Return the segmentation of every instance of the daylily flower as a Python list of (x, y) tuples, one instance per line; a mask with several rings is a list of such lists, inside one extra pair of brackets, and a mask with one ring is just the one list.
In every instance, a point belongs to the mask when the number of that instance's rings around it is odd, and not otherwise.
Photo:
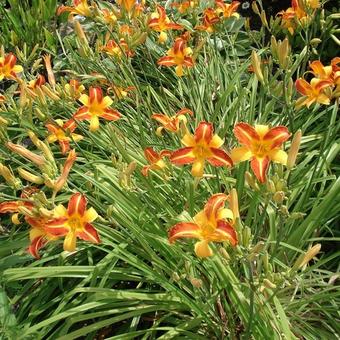
[(100, 239), (98, 233), (91, 223), (99, 216), (93, 207), (87, 210), (86, 211), (87, 201), (84, 195), (77, 193), (72, 195), (69, 201), (67, 209), (62, 205), (57, 206), (54, 211), (54, 218), (45, 224), (45, 230), (51, 234), (59, 237), (66, 236), (64, 242), (64, 250), (71, 252), (75, 250), (77, 237), (83, 240), (95, 243), (100, 243)]
[(194, 136), (188, 133), (183, 136), (182, 143), (185, 147), (175, 151), (171, 154), (170, 161), (174, 164), (179, 165), (188, 164), (192, 164), (192, 168), (191, 172), (194, 177), (203, 177), (205, 161), (216, 167), (225, 166), (229, 167), (233, 165), (233, 161), (224, 150), (220, 149), (224, 142), (217, 134), (213, 135), (213, 124), (204, 121), (199, 123), (199, 126), (196, 128)]
[(129, 92), (135, 90), (136, 88), (132, 86), (125, 88), (118, 86), (113, 85), (109, 87), (107, 91), (109, 92), (111, 89), (112, 91), (118, 99), (122, 99), (128, 96)]
[(300, 107), (304, 105), (308, 107), (314, 103), (318, 103), (326, 105), (330, 105), (330, 98), (331, 94), (327, 95), (325, 94), (324, 90), (334, 84), (331, 80), (321, 80), (314, 77), (309, 84), (304, 78), (298, 78), (295, 83), (297, 91), (301, 93), (304, 97), (300, 98), (297, 103), (297, 107)]
[(164, 7), (158, 5), (157, 8), (157, 12), (155, 12), (151, 14), (151, 18), (148, 23), (148, 27), (155, 31), (160, 32), (159, 39), (159, 43), (164, 43), (167, 39), (167, 34), (165, 31), (173, 29), (178, 30), (183, 29), (182, 25), (177, 24), (170, 21), (166, 14), (165, 9)]
[(309, 65), (312, 70), (311, 72), (317, 79), (326, 80), (331, 80), (335, 85), (335, 80), (340, 77), (340, 57), (336, 57), (331, 60), (331, 65), (327, 66), (325, 66), (318, 60), (314, 61)]
[(199, 240), (195, 245), (195, 252), (198, 257), (208, 257), (214, 255), (209, 245), (210, 242), (224, 242), (228, 241), (232, 246), (236, 246), (238, 242), (236, 232), (232, 225), (235, 218), (232, 210), (223, 207), (228, 198), (227, 194), (219, 193), (210, 197), (204, 207), (205, 208), (193, 217), (193, 222), (181, 222), (171, 227), (168, 234), (169, 242), (173, 243), (180, 238), (194, 238)]
[(203, 24), (195, 27), (195, 29), (199, 30), (203, 30), (209, 33), (213, 33), (215, 30), (215, 29), (214, 25), (220, 21), (220, 19), (218, 15), (214, 9), (212, 8), (207, 8), (203, 13)]
[(124, 38), (121, 38), (119, 42), (120, 43), (117, 43), (113, 40), (112, 39), (107, 42), (106, 45), (101, 47), (101, 50), (105, 52), (109, 55), (119, 58), (122, 58), (122, 56), (131, 57), (135, 54), (134, 53), (133, 51), (129, 49), (129, 47)]
[(92, 6), (89, 6), (87, 0), (73, 0), (73, 6), (67, 6), (61, 5), (57, 10), (57, 15), (59, 15), (65, 12), (70, 12), (70, 15), (78, 15), (86, 17), (91, 16), (91, 10)]
[(253, 127), (246, 123), (241, 122), (235, 125), (234, 132), (235, 136), (243, 146), (235, 148), (231, 151), (231, 158), (235, 163), (245, 161), (251, 159), (251, 167), (258, 180), (263, 184), (266, 180), (266, 173), (268, 169), (270, 161), (272, 161), (286, 165), (287, 161), (287, 154), (279, 147), (291, 136), (287, 128), (283, 126), (278, 126), (270, 129), (267, 125), (256, 125)]
[(46, 123), (46, 127), (50, 133), (48, 137), (47, 136), (47, 141), (50, 143), (58, 142), (60, 146), (62, 154), (66, 154), (70, 149), (70, 141), (77, 141), (81, 140), (84, 136), (72, 133), (76, 128), (76, 124), (74, 120), (70, 120), (64, 123), (61, 119), (56, 119), (55, 122), (57, 124), (50, 123)]
[(115, 11), (107, 9), (103, 9), (102, 8), (101, 13), (105, 22), (106, 23), (110, 25), (114, 25), (117, 21), (118, 13), (115, 13)]
[(0, 81), (4, 79), (15, 79), (17, 78), (17, 74), (23, 72), (23, 67), (19, 65), (16, 65), (17, 58), (11, 52), (4, 57), (0, 56)]
[(90, 87), (89, 92), (89, 96), (83, 93), (78, 100), (84, 105), (74, 114), (73, 118), (80, 121), (85, 120), (90, 120), (90, 131), (96, 131), (99, 127), (99, 117), (112, 121), (118, 120), (122, 116), (119, 112), (113, 109), (109, 108), (113, 102), (111, 98), (107, 96), (103, 97), (101, 88), (97, 87)]
[(215, 0), (215, 3), (217, 7), (216, 9), (216, 13), (223, 16), (223, 18), (229, 18), (233, 16), (235, 17), (239, 17), (239, 14), (236, 12), (240, 4), (240, 2), (238, 1), (233, 1), (229, 4), (224, 3), (224, 1), (222, 0)]
[(66, 93), (71, 97), (77, 99), (79, 98), (82, 93), (83, 91), (84, 93), (85, 88), (78, 80), (72, 79), (68, 82), (70, 83), (65, 84), (64, 88)]
[(162, 57), (157, 61), (158, 65), (166, 66), (167, 67), (176, 66), (176, 74), (180, 77), (184, 75), (183, 69), (184, 67), (188, 68), (194, 66), (194, 62), (192, 56), (191, 58), (192, 53), (192, 49), (186, 46), (186, 42), (181, 38), (177, 38), (175, 41), (174, 46), (167, 52), (167, 56)]
[(164, 129), (171, 132), (178, 132), (180, 129), (180, 124), (181, 120), (185, 125), (187, 122), (187, 118), (186, 120), (185, 114), (193, 115), (192, 111), (186, 108), (184, 108), (177, 112), (174, 116), (170, 117), (168, 115), (164, 114), (154, 114), (150, 117), (162, 124), (162, 126), (158, 127), (156, 131), (156, 134), (160, 136), (162, 132), (163, 128)]
[(44, 76), (39, 74), (37, 78), (33, 80), (32, 80), (29, 82), (27, 87), (30, 89), (34, 91), (37, 87), (39, 87), (44, 84), (46, 83), (45, 77)]
[(171, 6), (177, 8), (178, 12), (182, 14), (183, 14), (189, 11), (189, 10), (194, 8), (198, 6), (199, 0), (194, 0), (190, 1), (183, 1), (179, 3), (172, 3)]
[(117, 3), (121, 8), (124, 11), (130, 16), (134, 17), (138, 17), (142, 12), (144, 8), (144, 0), (140, 2), (139, 2), (135, 0), (116, 0)]
[(166, 168), (167, 166), (165, 162), (164, 163), (163, 158), (168, 157), (171, 155), (171, 151), (166, 150), (162, 150), (159, 154), (151, 147), (149, 147), (144, 150), (144, 155), (146, 159), (149, 163), (151, 165), (144, 166), (141, 171), (144, 176), (148, 176), (149, 169), (150, 170), (162, 170)]

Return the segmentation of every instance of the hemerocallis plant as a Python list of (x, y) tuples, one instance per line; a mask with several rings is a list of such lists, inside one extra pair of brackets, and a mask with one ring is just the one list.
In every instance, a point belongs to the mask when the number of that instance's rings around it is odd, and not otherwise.
[(58, 237), (65, 236), (64, 243), (64, 251), (74, 252), (76, 248), (76, 240), (77, 238), (94, 243), (100, 243), (100, 239), (98, 234), (92, 223), (98, 216), (98, 215), (94, 208), (86, 209), (87, 203), (86, 197), (80, 193), (75, 193), (70, 198), (67, 209), (62, 205), (58, 205), (54, 210), (54, 218), (49, 221), (45, 224), (45, 230), (51, 234)]
[(20, 65), (16, 65), (16, 63), (17, 59), (15, 55), (11, 53), (8, 54), (4, 56), (0, 56), (0, 82), (4, 79), (11, 79), (15, 80), (16, 79), (18, 74), (22, 72), (23, 72), (23, 67)]
[(175, 116), (169, 117), (168, 115), (164, 114), (153, 114), (151, 117), (161, 124), (163, 125), (159, 127), (158, 127), (156, 131), (157, 136), (161, 136), (163, 129), (167, 130), (167, 131), (176, 133), (179, 132), (180, 128), (180, 122), (187, 123), (187, 119), (184, 114), (194, 115), (192, 111), (186, 108), (183, 108), (174, 115)]
[(71, 16), (74, 15), (80, 15), (86, 17), (91, 16), (92, 12), (91, 11), (92, 6), (89, 5), (87, 0), (73, 0), (73, 6), (67, 6), (61, 5), (57, 10), (57, 15), (59, 15), (65, 12), (69, 12)]
[(287, 153), (281, 149), (282, 145), (291, 135), (286, 127), (280, 126), (270, 128), (266, 125), (259, 125), (251, 126), (246, 123), (242, 122), (236, 124), (234, 128), (234, 135), (242, 146), (231, 150), (231, 158), (236, 163), (248, 160), (250, 160), (251, 167), (257, 179), (263, 184), (266, 180), (266, 174), (269, 167), (270, 161), (272, 161), (286, 165), (287, 161)]
[(205, 205), (203, 210), (196, 214), (193, 218), (193, 222), (181, 222), (171, 227), (168, 233), (169, 242), (172, 243), (181, 238), (194, 238), (199, 240), (195, 245), (195, 252), (198, 257), (204, 258), (214, 255), (209, 245), (210, 242), (224, 242), (228, 241), (232, 246), (236, 246), (238, 242), (237, 233), (233, 226), (233, 222), (235, 218), (233, 211), (224, 207), (225, 203), (228, 199), (228, 195), (221, 193), (212, 195)]
[(147, 177), (150, 170), (162, 170), (166, 168), (167, 166), (163, 159), (170, 156), (172, 152), (167, 150), (163, 150), (159, 153), (158, 153), (151, 147), (149, 147), (144, 150), (144, 155), (149, 164), (149, 165), (144, 166), (141, 171), (143, 175)]
[(157, 61), (158, 65), (169, 67), (176, 66), (175, 70), (178, 77), (184, 76), (184, 72), (183, 68), (189, 68), (194, 66), (194, 61), (192, 57), (192, 53), (193, 53), (191, 48), (186, 46), (186, 41), (181, 38), (177, 38), (172, 48), (167, 52), (167, 56), (162, 57)]
[(210, 165), (218, 167), (222, 166), (231, 167), (233, 162), (229, 155), (224, 150), (220, 149), (224, 142), (217, 134), (214, 134), (213, 125), (210, 123), (204, 121), (200, 122), (193, 135), (188, 132), (184, 136), (181, 141), (185, 146), (185, 147), (175, 151), (171, 154), (170, 161), (174, 164), (179, 165), (188, 164), (192, 164), (192, 168), (191, 172), (194, 177), (202, 177), (204, 173), (204, 168), (206, 160)]
[(160, 32), (159, 38), (159, 42), (162, 43), (166, 42), (168, 37), (166, 31), (169, 30), (178, 30), (183, 29), (183, 26), (176, 23), (170, 21), (170, 20), (166, 14), (165, 9), (164, 7), (158, 5), (157, 8), (157, 12), (152, 13), (151, 16), (150, 20), (148, 22), (148, 27), (153, 30), (159, 32)]
[(110, 107), (114, 101), (108, 96), (103, 97), (102, 89), (98, 87), (90, 87), (89, 92), (89, 96), (83, 93), (78, 100), (84, 105), (74, 114), (73, 119), (80, 121), (85, 120), (90, 120), (90, 131), (92, 132), (96, 131), (99, 127), (99, 117), (111, 121), (115, 121), (119, 119), (121, 115), (118, 111), (111, 108)]
[(203, 15), (203, 21), (202, 25), (196, 26), (195, 29), (205, 31), (209, 33), (213, 33), (215, 30), (215, 29), (214, 25), (218, 23), (220, 20), (219, 16), (218, 15), (215, 10), (216, 9), (210, 8), (208, 8), (204, 10)]
[(70, 149), (70, 142), (73, 140), (77, 142), (83, 138), (83, 136), (78, 134), (73, 133), (77, 126), (75, 120), (70, 120), (64, 123), (61, 119), (55, 119), (55, 124), (51, 123), (47, 123), (46, 126), (50, 134), (48, 135), (47, 140), (50, 143), (58, 142), (60, 146), (62, 154), (66, 154)]

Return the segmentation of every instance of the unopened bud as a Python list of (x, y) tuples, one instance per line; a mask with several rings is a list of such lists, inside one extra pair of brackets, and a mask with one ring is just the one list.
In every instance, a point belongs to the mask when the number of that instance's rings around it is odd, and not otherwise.
[(245, 180), (246, 182), (249, 186), (250, 187), (254, 190), (257, 191), (259, 190), (259, 187), (252, 174), (248, 171), (246, 171), (245, 174)]
[(296, 162), (297, 157), (301, 142), (302, 134), (301, 130), (298, 130), (294, 135), (288, 154), (287, 163), (287, 167), (289, 170), (293, 168)]
[(278, 191), (274, 194), (273, 198), (274, 202), (276, 202), (278, 204), (282, 204), (285, 198), (285, 193), (282, 191)]
[(0, 163), (0, 175), (4, 178), (8, 185), (16, 187), (17, 183), (17, 180), (12, 171), (6, 166)]
[(287, 38), (285, 38), (282, 42), (280, 41), (278, 42), (277, 47), (277, 55), (280, 67), (283, 69), (285, 69), (287, 68), (289, 59), (288, 56), (290, 52), (290, 48), (289, 43)]
[(251, 63), (255, 74), (258, 80), (263, 84), (264, 84), (264, 79), (263, 74), (261, 68), (261, 59), (255, 51), (256, 50), (253, 50), (251, 56)]
[(263, 25), (264, 26), (269, 29), (269, 26), (267, 21), (266, 14), (264, 10), (262, 10), (260, 15), (261, 21)]
[(54, 214), (54, 212), (49, 210), (45, 208), (40, 208), (38, 209), (41, 216), (48, 218), (52, 218)]
[(258, 15), (260, 15), (260, 11), (256, 2), (257, 1), (252, 1), (252, 2), (251, 6), (254, 13)]
[(29, 130), (28, 129), (27, 133), (33, 144), (37, 147), (38, 147), (40, 142), (41, 142), (38, 138), (33, 131)]
[(9, 142), (7, 142), (6, 145), (10, 150), (28, 159), (34, 163), (39, 166), (43, 166), (46, 162), (46, 160), (45, 158), (30, 151), (24, 147), (20, 145)]
[(266, 273), (268, 272), (269, 268), (269, 256), (267, 251), (264, 251), (264, 253), (262, 257), (262, 263)]
[(230, 260), (230, 256), (226, 250), (227, 249), (221, 248), (220, 247), (219, 251), (221, 255), (224, 259), (228, 261)]
[(247, 226), (245, 226), (242, 230), (242, 242), (243, 246), (248, 247), (250, 243), (251, 237), (251, 229)]
[(44, 179), (40, 176), (35, 175), (28, 171), (22, 168), (19, 168), (18, 171), (19, 175), (24, 179), (32, 183), (37, 184), (42, 184), (44, 183)]
[(277, 286), (269, 280), (268, 279), (264, 279), (263, 282), (264, 286), (267, 288), (271, 289), (275, 289)]
[(263, 249), (265, 247), (265, 243), (263, 241), (259, 241), (252, 249), (250, 253), (247, 257), (247, 258), (249, 261), (253, 261), (256, 257)]
[(38, 119), (42, 121), (44, 121), (46, 119), (46, 115), (43, 113), (42, 112), (39, 108), (35, 108), (35, 113)]
[(19, 213), (20, 213), (26, 216), (32, 217), (34, 216), (32, 212), (27, 208), (23, 206), (19, 206), (18, 209)]
[(57, 101), (60, 100), (60, 97), (54, 92), (45, 85), (41, 85), (41, 87), (43, 91), (47, 96), (53, 100)]
[(202, 284), (202, 280), (200, 279), (195, 278), (191, 278), (190, 281), (192, 285), (196, 288), (201, 288), (203, 283)]
[(19, 214), (17, 213), (16, 213), (12, 215), (11, 218), (12, 223), (16, 225), (19, 225), (21, 222), (19, 218)]
[(305, 218), (303, 217), (307, 214), (300, 212), (292, 212), (294, 213), (290, 214), (290, 218), (294, 220), (300, 219)]
[(309, 262), (320, 252), (321, 248), (321, 244), (317, 244), (315, 245), (307, 251), (304, 257), (299, 266), (299, 268), (301, 268), (307, 264)]
[(240, 218), (239, 209), (238, 200), (238, 196), (237, 192), (235, 188), (233, 188), (230, 193), (230, 207), (232, 211), (234, 220), (235, 221)]
[(171, 278), (172, 276), (172, 280), (176, 281), (180, 281), (181, 278), (180, 277), (177, 272), (173, 272)]
[(285, 216), (289, 216), (289, 212), (287, 206), (283, 205), (282, 205), (279, 210), (281, 214), (283, 214)]
[(267, 180), (266, 184), (268, 191), (274, 194), (277, 191), (275, 185), (273, 181), (269, 179), (270, 180)]

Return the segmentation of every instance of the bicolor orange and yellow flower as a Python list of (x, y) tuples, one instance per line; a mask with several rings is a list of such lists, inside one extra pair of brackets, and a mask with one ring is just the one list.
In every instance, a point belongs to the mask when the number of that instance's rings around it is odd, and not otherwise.
[(64, 88), (67, 95), (74, 99), (78, 99), (85, 90), (85, 87), (79, 81), (75, 79), (71, 79), (68, 83), (64, 85)]
[(58, 7), (57, 11), (57, 15), (59, 15), (65, 12), (69, 12), (71, 16), (72, 15), (79, 15), (84, 16), (86, 17), (91, 16), (91, 8), (93, 8), (89, 5), (87, 0), (73, 0), (73, 6), (66, 6), (62, 5)]
[(194, 66), (194, 61), (192, 57), (193, 52), (191, 48), (186, 46), (186, 41), (180, 37), (175, 40), (174, 46), (167, 52), (167, 56), (162, 57), (157, 61), (158, 65), (169, 67), (176, 66), (175, 70), (178, 77), (184, 76), (184, 72), (183, 68), (189, 68)]
[(112, 39), (107, 42), (101, 49), (103, 51), (107, 54), (109, 55), (121, 59), (123, 56), (128, 57), (132, 57), (135, 53), (131, 50), (130, 50), (128, 45), (124, 38), (121, 38), (118, 43)]
[(213, 8), (208, 8), (204, 10), (203, 15), (203, 21), (202, 25), (196, 26), (195, 29), (199, 30), (203, 30), (209, 33), (213, 33), (215, 31), (215, 27), (214, 25), (218, 23), (220, 21), (220, 17), (219, 16)]
[(149, 147), (144, 150), (144, 155), (149, 164), (149, 165), (144, 166), (141, 171), (144, 176), (148, 176), (149, 169), (150, 170), (164, 170), (167, 166), (164, 160), (162, 160), (166, 157), (168, 157), (171, 155), (171, 151), (166, 150), (162, 150), (159, 154), (151, 147)]
[(58, 142), (60, 146), (62, 154), (66, 154), (70, 149), (70, 141), (74, 140), (76, 142), (84, 138), (81, 135), (73, 133), (76, 128), (76, 123), (74, 120), (70, 120), (65, 123), (61, 119), (56, 119), (55, 124), (51, 123), (46, 123), (46, 127), (50, 133), (46, 140), (50, 143)]
[(168, 40), (167, 39), (167, 35), (166, 31), (169, 30), (173, 30), (171, 29), (178, 30), (183, 29), (182, 25), (180, 25), (176, 23), (171, 22), (167, 15), (166, 16), (165, 8), (161, 6), (157, 5), (157, 12), (152, 13), (151, 16), (150, 20), (148, 22), (148, 27), (155, 31), (160, 32), (159, 39), (159, 43), (163, 43)]
[(227, 194), (219, 193), (210, 197), (210, 198), (205, 205), (203, 210), (196, 214), (193, 218), (193, 222), (181, 222), (171, 227), (168, 234), (169, 242), (172, 243), (181, 238), (192, 238), (200, 240), (195, 245), (195, 252), (198, 257), (204, 258), (214, 255), (209, 245), (210, 242), (229, 242), (232, 246), (236, 246), (238, 242), (237, 234), (233, 226), (236, 215), (232, 210), (225, 208), (225, 203), (228, 199)]
[(99, 127), (99, 117), (110, 121), (115, 121), (119, 119), (121, 115), (118, 111), (111, 108), (110, 107), (114, 101), (108, 96), (103, 97), (102, 89), (98, 87), (90, 87), (89, 92), (89, 96), (83, 93), (78, 100), (84, 105), (74, 114), (73, 118), (80, 121), (85, 120), (90, 120), (90, 131), (96, 131)]
[(22, 72), (23, 72), (23, 67), (19, 65), (16, 65), (16, 63), (17, 59), (15, 55), (11, 53), (10, 53), (5, 56), (0, 56), (0, 81), (4, 79), (16, 79), (18, 74)]
[(204, 121), (200, 122), (193, 135), (189, 133), (185, 134), (182, 139), (182, 143), (185, 147), (175, 151), (171, 154), (170, 160), (174, 165), (192, 164), (192, 168), (191, 172), (194, 177), (202, 177), (204, 173), (204, 169), (206, 161), (213, 166), (219, 167), (224, 166), (229, 167), (233, 165), (233, 161), (225, 151), (220, 148), (224, 142), (218, 135), (213, 133), (213, 124)]
[(184, 108), (177, 112), (174, 116), (170, 117), (168, 115), (164, 114), (153, 114), (151, 117), (161, 124), (163, 125), (159, 127), (158, 127), (156, 131), (156, 135), (160, 136), (163, 130), (164, 129), (168, 131), (177, 133), (180, 129), (180, 122), (187, 123), (187, 119), (185, 116), (186, 114), (193, 115), (192, 111), (186, 108)]
[(233, 1), (229, 4), (223, 2), (225, 1), (221, 0), (215, 0), (216, 9), (216, 13), (224, 18), (237, 17), (235, 18), (239, 17), (239, 14), (237, 12), (238, 6), (239, 8), (240, 2), (238, 1)]
[(61, 237), (65, 236), (64, 243), (64, 250), (71, 252), (76, 249), (76, 242), (77, 238), (94, 243), (100, 243), (100, 239), (98, 234), (92, 223), (98, 216), (98, 215), (94, 208), (86, 209), (87, 205), (87, 200), (85, 196), (80, 193), (72, 195), (66, 208), (62, 205), (57, 206), (54, 211), (54, 218), (49, 221), (45, 224), (45, 230), (54, 236)]
[(249, 125), (249, 124), (241, 122), (235, 125), (234, 132), (236, 138), (242, 146), (235, 148), (231, 151), (231, 158), (236, 163), (248, 160), (250, 160), (251, 167), (258, 180), (263, 184), (266, 180), (266, 175), (271, 160), (272, 161), (286, 165), (287, 161), (287, 153), (281, 149), (282, 144), (291, 136), (287, 128), (283, 126), (279, 126), (272, 128), (266, 125), (255, 125), (255, 127)]

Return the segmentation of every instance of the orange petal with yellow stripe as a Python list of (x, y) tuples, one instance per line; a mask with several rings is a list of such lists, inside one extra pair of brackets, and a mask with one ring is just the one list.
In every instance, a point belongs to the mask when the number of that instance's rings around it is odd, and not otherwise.
[(45, 231), (55, 236), (62, 236), (66, 235), (69, 231), (69, 230), (66, 224), (68, 220), (68, 218), (66, 217), (59, 217), (45, 223), (44, 227)]
[(174, 66), (178, 64), (176, 63), (174, 58), (169, 56), (163, 56), (165, 57), (161, 57), (157, 62), (158, 65), (165, 66)]
[(80, 239), (94, 243), (99, 243), (101, 242), (98, 234), (95, 228), (90, 223), (86, 223), (84, 227), (82, 232), (77, 233), (77, 235)]
[(80, 121), (84, 120), (88, 120), (91, 119), (92, 116), (91, 115), (89, 112), (88, 107), (84, 106), (80, 108), (79, 108), (75, 114), (74, 114), (73, 118), (78, 120)]
[(256, 131), (253, 127), (246, 123), (241, 122), (241, 123), (236, 124), (233, 131), (234, 131), (235, 136), (241, 144), (251, 147), (253, 142), (259, 140), (259, 137)]
[(268, 169), (269, 165), (269, 158), (267, 157), (259, 158), (253, 157), (251, 161), (251, 167), (257, 179), (262, 183), (264, 183), (266, 180), (266, 173)]
[(278, 126), (271, 129), (267, 132), (263, 138), (264, 142), (265, 141), (271, 142), (271, 149), (281, 146), (283, 142), (285, 142), (290, 136), (291, 135), (286, 127), (282, 126)]
[(308, 95), (312, 89), (311, 85), (305, 80), (302, 78), (300, 78), (296, 80), (295, 84), (297, 91), (301, 93), (303, 95)]
[(9, 201), (11, 202), (6, 202), (0, 203), (0, 213), (13, 213), (18, 212), (18, 209), (20, 205), (18, 201)]
[(38, 259), (40, 258), (39, 251), (47, 242), (47, 240), (43, 237), (45, 236), (38, 236), (32, 240), (27, 250), (34, 258)]
[(173, 152), (170, 158), (170, 161), (174, 164), (178, 165), (189, 164), (193, 163), (196, 159), (196, 158), (193, 153), (193, 147), (184, 147), (186, 148), (182, 148)]
[(227, 194), (219, 193), (212, 196), (211, 196), (207, 202), (204, 207), (204, 212), (206, 216), (209, 220), (216, 219), (217, 217), (218, 210), (224, 207), (225, 202), (228, 198)]
[(206, 144), (209, 144), (212, 139), (213, 135), (213, 125), (210, 123), (203, 121), (204, 122), (200, 122), (197, 128), (196, 128), (194, 136), (196, 143), (198, 143), (202, 141), (205, 141)]
[(170, 243), (174, 243), (177, 239), (182, 238), (200, 238), (200, 232), (199, 234), (200, 229), (198, 225), (194, 223), (186, 222), (181, 222), (179, 223), (178, 223), (172, 227), (171, 228), (168, 233), (168, 238)]
[(71, 216), (74, 214), (79, 214), (77, 215), (83, 216), (85, 212), (87, 203), (85, 196), (80, 193), (75, 193), (77, 194), (72, 195), (69, 201), (67, 211), (68, 215)]
[(121, 118), (121, 114), (116, 110), (112, 109), (105, 109), (104, 113), (100, 116), (103, 118), (111, 121), (115, 121)]
[[(228, 241), (230, 242), (232, 246), (236, 246), (238, 242), (237, 234), (235, 229), (227, 222), (223, 220), (219, 220), (217, 223), (217, 226), (214, 233), (214, 237), (218, 238), (219, 243), (220, 242)], [(214, 240), (217, 241), (217, 240), (218, 239)]]
[(210, 150), (213, 155), (213, 156), (208, 158), (207, 160), (211, 165), (219, 167), (220, 166), (225, 166), (229, 167), (233, 166), (233, 162), (229, 155), (223, 150), (215, 148), (210, 148)]

